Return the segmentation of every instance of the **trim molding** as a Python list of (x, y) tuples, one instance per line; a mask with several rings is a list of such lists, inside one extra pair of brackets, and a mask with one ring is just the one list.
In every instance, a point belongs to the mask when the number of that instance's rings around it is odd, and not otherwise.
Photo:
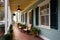
[(43, 35), (41, 35), (39, 36), (45, 40), (50, 40), (50, 39)]
[(41, 3), (37, 5), (40, 6), (40, 7), (48, 3), (50, 3), (50, 0), (45, 0)]

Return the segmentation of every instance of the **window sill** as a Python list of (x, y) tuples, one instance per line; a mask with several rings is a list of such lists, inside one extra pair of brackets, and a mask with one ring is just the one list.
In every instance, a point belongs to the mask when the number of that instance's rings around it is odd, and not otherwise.
[(47, 29), (50, 29), (50, 26), (40, 25), (39, 27)]

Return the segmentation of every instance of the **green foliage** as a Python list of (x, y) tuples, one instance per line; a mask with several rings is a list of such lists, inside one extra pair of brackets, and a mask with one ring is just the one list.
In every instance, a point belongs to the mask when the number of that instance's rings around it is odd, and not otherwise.
[(8, 32), (8, 33), (2, 37), (1, 38), (0, 40), (12, 40), (12, 35), (13, 31), (12, 26), (11, 24)]
[(2, 37), (1, 38), (0, 40), (11, 40), (12, 38), (12, 34), (7, 34)]
[(21, 28), (22, 29), (26, 28), (27, 26), (26, 25), (22, 25)]
[(12, 33), (13, 31), (12, 27), (13, 27), (11, 24), (8, 32)]
[(39, 35), (40, 31), (40, 30), (34, 27), (33, 26), (30, 32), (30, 35), (31, 33), (34, 37), (35, 36)]
[(18, 23), (17, 25), (21, 27), (21, 29), (23, 29), (27, 27), (28, 26)]
[(16, 25), (21, 26), (21, 24), (19, 23)]

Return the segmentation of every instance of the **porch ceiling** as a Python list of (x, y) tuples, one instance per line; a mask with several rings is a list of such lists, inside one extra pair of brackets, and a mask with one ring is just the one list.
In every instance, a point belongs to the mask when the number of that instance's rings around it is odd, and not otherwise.
[(11, 11), (16, 11), (18, 9), (18, 5), (20, 5), (20, 9), (23, 10), (24, 10), (30, 5), (33, 3), (35, 3), (36, 0), (9, 0)]

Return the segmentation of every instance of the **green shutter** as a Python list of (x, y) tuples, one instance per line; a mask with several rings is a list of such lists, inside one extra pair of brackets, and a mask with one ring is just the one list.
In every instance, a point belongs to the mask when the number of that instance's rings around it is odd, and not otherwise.
[(27, 13), (25, 13), (25, 21), (27, 25)]
[(39, 16), (39, 9), (38, 11), (39, 7), (37, 7), (36, 10), (36, 25), (39, 25), (39, 18), (38, 20)]
[(32, 27), (33, 25), (33, 9), (32, 11)]
[(51, 22), (50, 20), (51, 24), (51, 28), (56, 29), (58, 29), (58, 0), (51, 0), (50, 3), (51, 3), (50, 6), (50, 11), (51, 15), (50, 13)]

